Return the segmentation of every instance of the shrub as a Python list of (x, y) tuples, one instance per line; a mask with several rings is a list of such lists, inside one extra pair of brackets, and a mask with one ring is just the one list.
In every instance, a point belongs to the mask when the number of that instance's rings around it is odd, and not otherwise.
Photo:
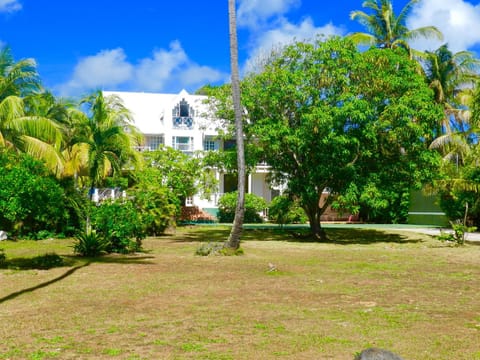
[(49, 172), (43, 163), (25, 154), (17, 154), (0, 149), (0, 229), (7, 231), (14, 237), (29, 235), (35, 238), (40, 231), (47, 231), (53, 233), (60, 232), (68, 217), (65, 205), (66, 198), (63, 190), (58, 182)]
[(219, 253), (223, 247), (223, 243), (203, 243), (205, 244), (201, 244), (197, 249), (196, 248), (195, 255), (201, 256), (205, 256), (214, 255)]
[[(259, 213), (265, 209), (267, 205), (264, 199), (254, 194), (245, 194), (245, 208), (244, 223), (262, 223), (263, 220)], [(225, 193), (220, 199), (218, 203), (219, 207), (218, 216), (219, 222), (226, 223), (232, 223), (234, 219), (235, 214), (235, 210), (237, 202), (237, 192)]]
[(5, 250), (0, 248), (0, 266), (4, 264), (6, 260), (6, 256), (4, 251)]
[(308, 219), (304, 211), (297, 202), (285, 195), (281, 195), (274, 198), (270, 204), (269, 209), (269, 220), (274, 223), (282, 225), (286, 224), (295, 223), (306, 223)]
[(107, 201), (102, 203), (98, 206), (93, 208), (91, 220), (93, 228), (108, 241), (107, 252), (126, 253), (134, 252), (141, 249), (141, 240), (145, 238), (145, 226), (143, 222), (141, 213), (134, 205), (132, 201), (127, 200), (125, 201)]
[(74, 252), (82, 256), (89, 257), (93, 257), (98, 256), (106, 252), (110, 246), (110, 244), (108, 240), (100, 234), (94, 230), (88, 229), (87, 231), (80, 233), (75, 237)]
[(141, 214), (142, 221), (145, 226), (145, 232), (149, 235), (157, 236), (164, 233), (167, 228), (174, 223), (174, 218), (177, 208), (173, 203), (169, 195), (168, 189), (151, 184), (147, 186), (140, 186), (136, 188), (133, 194), (136, 207)]

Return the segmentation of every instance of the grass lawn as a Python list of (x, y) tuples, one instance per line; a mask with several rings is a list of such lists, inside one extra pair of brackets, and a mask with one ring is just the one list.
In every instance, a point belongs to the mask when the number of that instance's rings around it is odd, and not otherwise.
[[(0, 359), (352, 359), (355, 353), (369, 346), (387, 348), (408, 359), (480, 359), (480, 246), (451, 247), (426, 235), (404, 232), (383, 232), (361, 229), (328, 229), (329, 243), (298, 242), (287, 234), (274, 230), (246, 230), (242, 246), (246, 255), (233, 257), (200, 257), (193, 254), (202, 241), (224, 240), (229, 233), (226, 227), (179, 227), (174, 235), (144, 240), (145, 253), (126, 256), (115, 255), (88, 260), (72, 256), (71, 240), (0, 242), (7, 256), (7, 265), (0, 269)], [(62, 257), (64, 265), (42, 270), (38, 256), (54, 252)], [(270, 271), (270, 264), (274, 264), (277, 271)]]

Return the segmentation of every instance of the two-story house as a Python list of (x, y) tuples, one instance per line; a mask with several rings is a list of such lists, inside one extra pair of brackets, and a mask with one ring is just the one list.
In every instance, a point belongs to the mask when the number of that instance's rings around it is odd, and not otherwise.
[[(144, 136), (144, 144), (139, 147), (138, 151), (155, 150), (161, 145), (169, 146), (188, 154), (198, 150), (219, 151), (228, 146), (228, 142), (224, 142), (218, 138), (218, 131), (220, 124), (217, 120), (208, 115), (208, 107), (205, 103), (206, 97), (199, 95), (193, 95), (183, 90), (177, 94), (165, 94), (155, 93), (104, 91), (105, 96), (114, 95), (119, 97), (123, 102), (126, 108), (130, 110), (135, 125)], [(236, 178), (230, 174), (217, 171), (216, 176), (218, 183), (218, 192), (208, 200), (202, 199), (199, 195), (187, 200), (187, 206), (196, 206), (211, 212), (216, 208), (219, 197), (224, 193), (236, 190), (237, 185)], [(267, 181), (268, 167), (259, 165), (247, 178), (247, 191), (262, 197), (269, 203), (277, 191), (272, 189)]]

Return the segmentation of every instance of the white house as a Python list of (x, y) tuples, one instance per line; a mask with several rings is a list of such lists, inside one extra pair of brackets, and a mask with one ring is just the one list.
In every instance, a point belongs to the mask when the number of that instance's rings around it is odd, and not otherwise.
[[(130, 111), (135, 125), (145, 135), (145, 142), (138, 150), (155, 150), (161, 145), (170, 146), (188, 154), (198, 150), (220, 150), (229, 145), (218, 138), (219, 122), (208, 116), (208, 108), (204, 101), (207, 96), (193, 95), (183, 90), (177, 94), (163, 94), (155, 93), (104, 91), (105, 96), (114, 95), (119, 97)], [(236, 178), (226, 173), (217, 172), (216, 175), (219, 186), (218, 193), (209, 200), (202, 199), (199, 195), (187, 200), (187, 205), (197, 206), (201, 209), (216, 209), (218, 199), (222, 194), (236, 189)], [(268, 166), (258, 166), (254, 172), (248, 176), (248, 186), (247, 191), (262, 197), (269, 203), (276, 191), (271, 189), (267, 181)]]

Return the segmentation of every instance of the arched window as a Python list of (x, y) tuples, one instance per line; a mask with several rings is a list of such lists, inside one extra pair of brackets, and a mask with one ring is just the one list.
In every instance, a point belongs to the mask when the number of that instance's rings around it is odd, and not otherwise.
[(172, 112), (173, 128), (184, 128), (189, 129), (193, 127), (194, 110), (188, 103), (184, 98), (173, 108)]

